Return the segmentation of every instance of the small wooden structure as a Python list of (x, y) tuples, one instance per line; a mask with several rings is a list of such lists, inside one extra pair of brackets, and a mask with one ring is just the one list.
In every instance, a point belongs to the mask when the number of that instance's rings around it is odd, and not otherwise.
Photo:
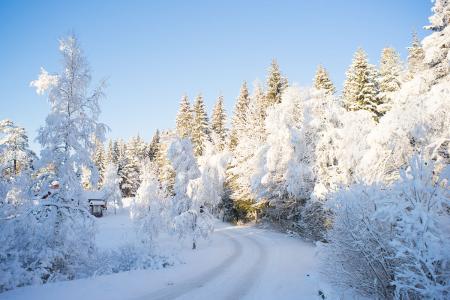
[(90, 213), (96, 217), (102, 217), (103, 215), (103, 211), (107, 209), (107, 203), (105, 195), (102, 191), (88, 191), (86, 192), (86, 196), (87, 198), (89, 203)]

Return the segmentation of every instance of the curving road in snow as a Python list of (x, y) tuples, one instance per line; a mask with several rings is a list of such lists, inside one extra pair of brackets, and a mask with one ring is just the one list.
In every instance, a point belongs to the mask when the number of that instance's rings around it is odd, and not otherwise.
[(319, 299), (318, 292), (321, 286), (317, 277), (317, 269), (314, 246), (283, 234), (250, 226), (232, 226), (225, 224), (220, 224), (213, 234), (210, 242), (200, 243), (197, 250), (186, 250), (180, 255), (183, 263), (161, 270), (148, 270), (127, 272), (87, 279), (55, 283), (42, 286), (21, 288), (0, 295), (0, 299), (109, 299), (130, 299), (134, 300), (159, 299)]

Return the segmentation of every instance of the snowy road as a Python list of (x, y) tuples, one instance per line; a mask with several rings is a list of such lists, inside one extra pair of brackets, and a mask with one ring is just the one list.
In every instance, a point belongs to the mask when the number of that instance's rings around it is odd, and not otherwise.
[(267, 261), (267, 248), (249, 233), (243, 233), (236, 230), (230, 230), (229, 228), (215, 231), (217, 235), (222, 235), (227, 239), (232, 246), (231, 253), (220, 264), (201, 274), (181, 282), (178, 284), (174, 283), (170, 286), (139, 298), (140, 299), (214, 299), (222, 298), (225, 299), (242, 299), (250, 290), (264, 269)]
[(128, 272), (94, 278), (49, 284), (45, 286), (29, 287), (22, 288), (0, 295), (0, 299), (109, 299), (131, 299), (135, 300), (156, 299), (318, 299), (319, 282), (317, 278), (315, 251), (312, 245), (276, 232), (252, 227), (219, 224), (209, 243), (200, 243), (197, 250), (184, 251), (181, 257), (184, 263), (160, 270), (148, 270)]

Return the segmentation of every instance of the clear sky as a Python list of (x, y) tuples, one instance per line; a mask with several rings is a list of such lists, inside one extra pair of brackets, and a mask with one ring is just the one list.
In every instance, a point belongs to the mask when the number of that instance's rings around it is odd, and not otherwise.
[(421, 38), (427, 34), (421, 27), (426, 24), (432, 4), (427, 0), (359, 0), (235, 1), (30, 1), (0, 1), (0, 119), (9, 118), (27, 129), (31, 138), (35, 138), (37, 129), (42, 125), (49, 108), (45, 98), (37, 95), (28, 82), (37, 78), (41, 65), (51, 72), (59, 72), (58, 39), (73, 30), (77, 35), (90, 63), (95, 81), (102, 78), (108, 78), (107, 98), (103, 102), (101, 120), (111, 127), (110, 137), (128, 138), (138, 133), (149, 141), (156, 128), (172, 128), (181, 95), (185, 93), (192, 99), (201, 91), (210, 110), (219, 94), (224, 94), (227, 112), (231, 112), (243, 79), (251, 83), (256, 79), (264, 80), (271, 59), (276, 57), (282, 71), (290, 81), (302, 86), (311, 84), (317, 64), (323, 64), (328, 70), (337, 87), (341, 88), (346, 70), (357, 47), (363, 47), (368, 53), (371, 62), (377, 65), (381, 49), (386, 46), (394, 46), (405, 59), (412, 31), (416, 30)]

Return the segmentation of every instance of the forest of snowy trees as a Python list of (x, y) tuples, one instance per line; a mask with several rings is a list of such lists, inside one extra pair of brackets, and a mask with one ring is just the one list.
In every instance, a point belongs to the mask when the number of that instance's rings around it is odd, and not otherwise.
[[(323, 271), (335, 286), (354, 289), (363, 297), (388, 299), (444, 299), (450, 297), (450, 196), (448, 183), (450, 175), (450, 3), (446, 0), (436, 0), (428, 27), (430, 34), (421, 41), (413, 34), (406, 61), (391, 47), (382, 49), (379, 66), (372, 65), (363, 48), (357, 49), (348, 68), (342, 92), (337, 90), (324, 67), (319, 65), (311, 87), (301, 88), (291, 83), (274, 59), (270, 65), (265, 83), (255, 82), (251, 87), (243, 81), (228, 123), (223, 96), (219, 96), (209, 117), (202, 94), (198, 94), (191, 102), (187, 95), (182, 95), (174, 129), (158, 130), (148, 143), (138, 135), (128, 140), (104, 140), (109, 128), (98, 121), (101, 100), (104, 96), (104, 82), (90, 90), (91, 75), (84, 55), (73, 36), (59, 42), (64, 66), (59, 74), (51, 74), (42, 68), (39, 78), (30, 84), (49, 98), (50, 110), (37, 135), (42, 150), (38, 155), (30, 150), (25, 130), (10, 120), (0, 121), (0, 291), (26, 285), (150, 267), (165, 263), (155, 250), (160, 233), (165, 232), (190, 241), (195, 250), (197, 240), (212, 232), (214, 217), (230, 222), (268, 222), (317, 243), (322, 262)], [(102, 268), (92, 262), (100, 255), (94, 244), (95, 230), (83, 190), (106, 190), (110, 207), (120, 208), (123, 197), (135, 197), (132, 213), (139, 239), (138, 245), (102, 256)]]

